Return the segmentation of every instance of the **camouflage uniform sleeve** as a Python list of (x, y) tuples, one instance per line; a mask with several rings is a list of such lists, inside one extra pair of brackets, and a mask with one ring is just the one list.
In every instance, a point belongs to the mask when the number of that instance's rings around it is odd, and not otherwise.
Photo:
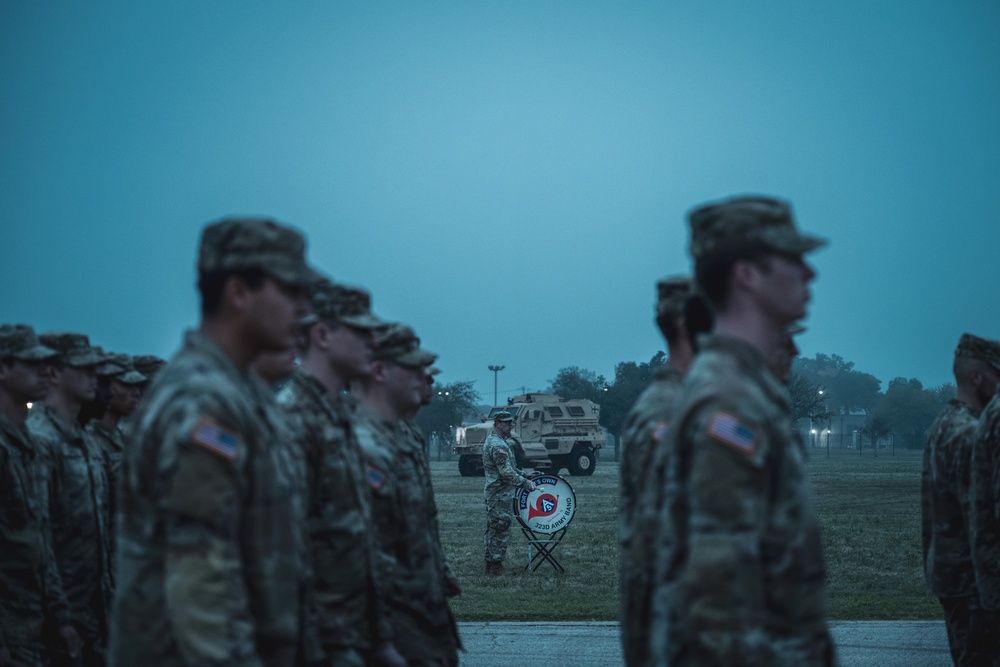
[(695, 412), (685, 425), (683, 439), (688, 442), (690, 519), (687, 563), (681, 583), (686, 591), (685, 602), (694, 661), (690, 664), (716, 665), (772, 664), (760, 622), (764, 617), (765, 574), (761, 554), (767, 522), (768, 491), (770, 484), (766, 458), (771, 445), (763, 427), (727, 406), (707, 405)]
[(936, 428), (932, 427), (930, 436), (924, 447), (923, 455), (921, 481), (921, 542), (923, 562), (926, 568), (933, 530), (932, 521), (932, 500), (933, 488), (931, 467), (932, 463), (931, 450), (933, 446), (932, 439)]
[(364, 454), (366, 481), (372, 500), (373, 550), (372, 548), (374, 593), (373, 603), (377, 620), (376, 634), (381, 641), (392, 640), (396, 622), (394, 612), (400, 593), (396, 585), (401, 537), (399, 527), (405, 519), (399, 513), (398, 483), (392, 467), (392, 458), (384, 443), (385, 434), (377, 431), (375, 426), (367, 422), (357, 421), (355, 425), (355, 433)]
[(1000, 472), (997, 453), (1000, 445), (1000, 399), (994, 398), (983, 414), (973, 448), (972, 465), (972, 512), (971, 531), (972, 551), (980, 599), (988, 609), (1000, 609)]
[(242, 568), (240, 534), (245, 480), (243, 472), (248, 454), (246, 440), (237, 428), (230, 427), (223, 418), (205, 418), (198, 410), (189, 408), (166, 425), (161, 452), (175, 460), (161, 461), (161, 470), (170, 477), (165, 500), (165, 592), (167, 613), (181, 652), (187, 662), (201, 665), (261, 665), (255, 646), (255, 627)]
[(46, 527), (43, 536), (43, 551), (45, 558), (43, 577), (44, 577), (45, 595), (48, 613), (55, 622), (57, 628), (68, 625), (73, 621), (55, 557), (52, 548), (50, 528)]
[(530, 482), (515, 468), (513, 458), (509, 453), (508, 446), (502, 446), (498, 445), (491, 448), (489, 454), (497, 468), (498, 476), (512, 486), (519, 486), (524, 487)]

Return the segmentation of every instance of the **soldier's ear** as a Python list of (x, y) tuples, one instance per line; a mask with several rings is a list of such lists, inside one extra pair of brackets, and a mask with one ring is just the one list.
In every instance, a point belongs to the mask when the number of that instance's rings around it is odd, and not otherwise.
[(49, 364), (47, 371), (47, 373), (50, 383), (53, 384), (58, 383), (61, 377), (62, 367), (60, 364)]
[(311, 327), (309, 331), (310, 341), (310, 346), (325, 351), (329, 350), (330, 346), (330, 336), (331, 330), (327, 323), (323, 321), (319, 321)]
[(234, 274), (227, 277), (224, 282), (220, 301), (224, 309), (229, 309), (234, 312), (242, 314), (250, 310), (254, 306), (251, 299), (252, 291), (245, 280), (239, 276)]

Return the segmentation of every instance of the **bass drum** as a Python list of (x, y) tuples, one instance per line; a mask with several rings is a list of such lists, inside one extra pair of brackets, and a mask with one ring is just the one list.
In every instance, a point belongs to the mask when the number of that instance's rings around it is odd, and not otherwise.
[(539, 487), (534, 491), (528, 491), (522, 488), (513, 499), (513, 512), (523, 526), (535, 534), (553, 534), (567, 527), (574, 517), (577, 505), (575, 493), (570, 484), (561, 476), (548, 473), (536, 473), (528, 477)]

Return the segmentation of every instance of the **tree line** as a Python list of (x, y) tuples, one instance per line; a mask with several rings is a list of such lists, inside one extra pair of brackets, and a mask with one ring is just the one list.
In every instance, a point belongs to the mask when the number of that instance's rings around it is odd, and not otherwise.
[[(880, 380), (868, 373), (856, 369), (854, 364), (835, 354), (816, 353), (815, 358), (797, 358), (788, 388), (793, 419), (809, 419), (820, 429), (838, 415), (865, 415), (861, 431), (864, 444), (870, 446), (891, 436), (901, 447), (922, 449), (927, 430), (949, 400), (957, 394), (953, 382), (926, 389), (918, 379), (898, 377), (890, 381), (883, 392)], [(565, 397), (589, 399), (601, 405), (600, 422), (618, 441), (629, 409), (667, 361), (666, 355), (660, 350), (646, 362), (624, 361), (617, 364), (611, 379), (583, 367), (571, 366), (560, 369), (545, 391)], [(433, 433), (449, 433), (471, 415), (475, 415), (481, 400), (471, 380), (437, 386), (431, 403), (418, 414), (417, 423), (427, 436)]]

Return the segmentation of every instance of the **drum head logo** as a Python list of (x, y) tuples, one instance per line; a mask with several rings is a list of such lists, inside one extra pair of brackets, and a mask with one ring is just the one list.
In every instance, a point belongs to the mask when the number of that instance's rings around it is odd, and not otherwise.
[(531, 478), (538, 488), (532, 492), (522, 489), (514, 499), (514, 511), (520, 521), (525, 527), (534, 532), (551, 534), (563, 529), (569, 524), (575, 514), (576, 504), (575, 493), (567, 481), (557, 475), (539, 474)]
[(536, 517), (541, 517), (548, 516), (554, 513), (558, 506), (558, 497), (547, 493), (539, 496), (535, 501), (534, 506), (529, 506), (528, 511), (528, 518), (532, 519)]

